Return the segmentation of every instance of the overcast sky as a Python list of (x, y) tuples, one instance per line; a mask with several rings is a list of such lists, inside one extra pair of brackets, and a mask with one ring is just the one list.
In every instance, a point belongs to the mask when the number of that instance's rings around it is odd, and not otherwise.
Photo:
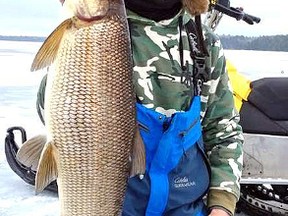
[[(61, 5), (58, 0), (0, 0), (0, 6), (1, 10), (0, 17), (0, 35), (27, 35), (46, 36), (60, 23), (62, 15), (61, 14)], [(241, 21), (237, 21), (229, 17), (224, 17), (217, 30), (217, 34), (225, 34), (251, 36), (267, 35), (284, 34), (288, 34), (288, 15), (287, 11), (288, 5), (288, 0), (275, 0), (271, 1), (265, 0), (230, 0), (231, 6), (235, 7), (242, 6), (247, 13), (261, 17), (261, 23), (251, 26)]]
[(284, 34), (288, 34), (288, 15), (287, 11), (288, 5), (288, 0), (275, 0), (271, 1), (267, 0), (230, 0), (230, 5), (234, 7), (242, 6), (245, 12), (247, 13), (261, 18), (261, 23), (253, 25), (249, 25), (242, 21), (237, 21), (229, 17), (223, 17), (218, 29), (217, 28), (217, 33), (222, 34), (240, 35), (251, 36), (267, 35)]

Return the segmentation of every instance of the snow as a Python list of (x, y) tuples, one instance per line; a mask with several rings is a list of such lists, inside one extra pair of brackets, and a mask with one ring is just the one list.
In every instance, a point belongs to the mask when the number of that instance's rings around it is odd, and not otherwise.
[(266, 77), (288, 77), (288, 52), (261, 51), (237, 50), (225, 50), (225, 56), (231, 63), (235, 65), (238, 71), (251, 80), (255, 80)]
[[(4, 142), (7, 128), (14, 126), (21, 126), (26, 129), (28, 137), (44, 132), (44, 128), (37, 115), (35, 104), (37, 89), (40, 82), (41, 78), (45, 72), (30, 73), (29, 68), (35, 54), (41, 44), (33, 42), (20, 42), (0, 41), (0, 59), (1, 65), (0, 78), (0, 138), (1, 142), (0, 149), (0, 216), (52, 216), (59, 215), (59, 207), (57, 194), (46, 191), (35, 196), (34, 187), (26, 183), (10, 169), (5, 157), (4, 148)], [(21, 145), (20, 135), (16, 133), (17, 143)]]

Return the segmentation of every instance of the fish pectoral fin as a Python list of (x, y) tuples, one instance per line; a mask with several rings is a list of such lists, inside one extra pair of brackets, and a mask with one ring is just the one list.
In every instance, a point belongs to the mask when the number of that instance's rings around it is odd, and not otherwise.
[(135, 132), (133, 147), (132, 154), (132, 164), (130, 173), (130, 177), (132, 177), (136, 175), (143, 174), (145, 173), (146, 165), (145, 153), (145, 149), (144, 145), (138, 126)]
[(71, 18), (67, 19), (60, 24), (47, 38), (42, 45), (38, 51), (34, 59), (30, 70), (33, 71), (39, 70), (49, 66), (53, 63), (56, 57), (62, 38), (67, 29), (71, 28), (73, 24), (73, 19)]
[(37, 194), (45, 189), (45, 187), (49, 185), (52, 181), (56, 180), (58, 175), (57, 167), (58, 153), (56, 148), (52, 142), (48, 142), (45, 146), (41, 155), (39, 162), (38, 169), (37, 169), (35, 182), (36, 194)]
[(41, 153), (44, 147), (47, 140), (45, 135), (39, 135), (30, 139), (23, 143), (23, 144), (18, 151), (16, 156), (17, 160), (27, 167), (28, 167), (35, 171), (37, 170), (38, 165)]

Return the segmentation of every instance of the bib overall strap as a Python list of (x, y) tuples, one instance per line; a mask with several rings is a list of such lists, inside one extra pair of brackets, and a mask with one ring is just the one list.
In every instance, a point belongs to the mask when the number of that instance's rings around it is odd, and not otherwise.
[[(146, 212), (146, 216), (161, 216), (165, 210), (168, 200), (170, 183), (169, 182), (169, 172), (177, 166), (183, 154), (201, 138), (200, 107), (200, 97), (196, 95), (190, 108), (187, 112), (177, 113), (172, 118), (167, 130), (161, 129), (162, 133), (160, 132), (161, 135), (156, 146), (150, 146), (146, 138), (145, 132), (142, 131), (142, 135), (146, 146), (147, 162), (148, 165), (147, 170), (150, 178), (151, 186), (150, 195)], [(149, 125), (150, 118), (142, 119), (137, 118), (143, 125)], [(159, 131), (153, 131), (153, 133), (159, 133)], [(141, 110), (137, 112), (141, 115)], [(145, 110), (146, 116), (147, 114), (147, 110)], [(155, 112), (149, 109), (148, 111)], [(165, 122), (161, 119), (160, 121)]]

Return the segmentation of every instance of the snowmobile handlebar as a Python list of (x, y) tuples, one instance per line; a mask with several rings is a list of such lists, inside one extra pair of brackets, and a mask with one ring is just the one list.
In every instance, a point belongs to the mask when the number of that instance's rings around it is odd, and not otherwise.
[(218, 0), (220, 1), (213, 2), (211, 5), (212, 8), (224, 14), (234, 18), (239, 21), (240, 20), (242, 20), (251, 25), (253, 25), (254, 23), (258, 23), (262, 20), (260, 18), (249, 14), (245, 13), (241, 7), (239, 8), (230, 7), (230, 1), (224, 0)]
[(251, 25), (255, 24), (253, 23), (258, 23), (262, 20), (260, 18), (246, 13), (244, 13), (244, 15), (242, 19), (242, 20)]

